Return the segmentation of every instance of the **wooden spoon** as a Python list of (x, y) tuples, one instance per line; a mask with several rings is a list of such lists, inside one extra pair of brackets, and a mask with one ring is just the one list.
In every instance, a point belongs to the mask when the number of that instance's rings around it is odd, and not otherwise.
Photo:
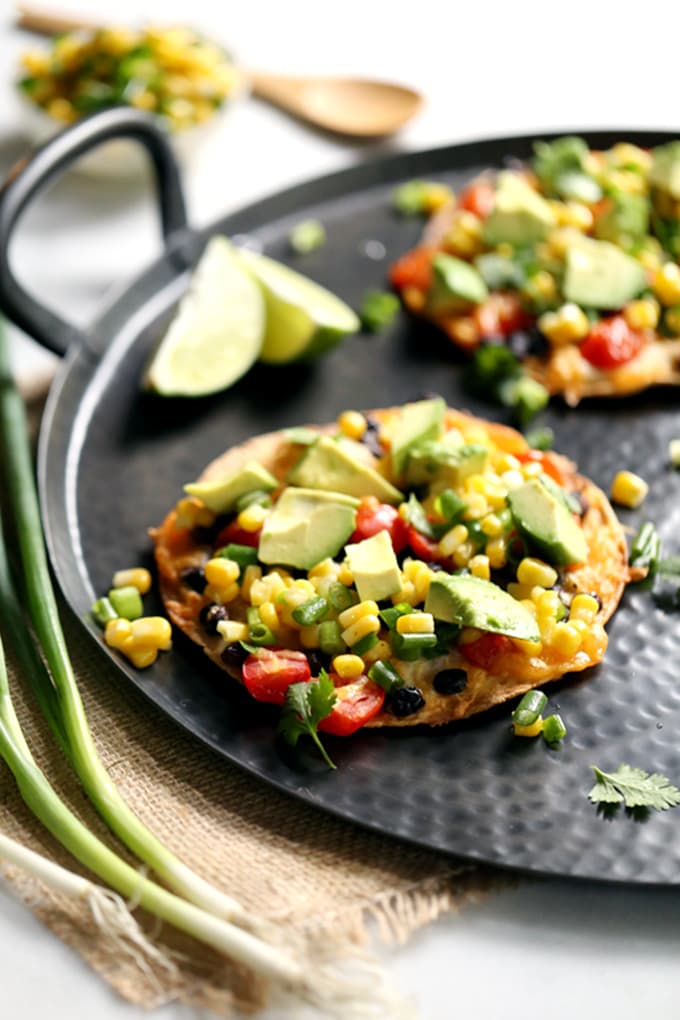
[[(299, 77), (250, 71), (243, 72), (254, 95), (283, 109), (311, 124), (336, 133), (358, 137), (381, 137), (394, 133), (418, 112), (423, 102), (421, 95), (406, 86), (375, 80), (325, 76), (313, 77)], [(65, 32), (102, 27), (92, 21), (42, 10), (20, 3), (16, 20), (17, 26), (42, 35), (53, 35)]]

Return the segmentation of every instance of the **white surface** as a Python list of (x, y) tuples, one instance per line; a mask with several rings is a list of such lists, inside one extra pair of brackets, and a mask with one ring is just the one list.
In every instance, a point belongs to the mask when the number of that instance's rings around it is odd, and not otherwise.
[[(544, 3), (460, 4), (422, 0), (416, 4), (351, 0), (333, 6), (313, 0), (263, 1), (237, 5), (191, 4), (193, 20), (219, 32), (247, 64), (296, 72), (324, 70), (400, 79), (423, 90), (429, 100), (425, 112), (392, 143), (358, 146), (330, 140), (253, 101), (235, 107), (213, 147), (191, 169), (186, 182), (193, 223), (205, 223), (245, 202), (297, 180), (339, 168), (388, 148), (415, 148), (492, 134), (591, 126), (677, 128), (677, 48), (680, 8), (658, 0), (639, 7), (578, 1), (555, 9)], [(447, 1020), (454, 1016), (483, 1020), (513, 1020), (543, 1013), (559, 1020), (679, 1016), (680, 893), (553, 882), (523, 884), (442, 920), (411, 940), (406, 948), (385, 954), (396, 984), (415, 999), (425, 1020)], [(157, 231), (151, 202), (137, 191), (65, 179), (28, 215), (16, 244), (16, 271), (29, 286), (75, 322), (86, 323), (110, 285), (133, 275), (158, 251)], [(0, 883), (0, 1015), (11, 1020), (73, 1019), (138, 1020), (147, 1015), (115, 998), (75, 955), (46, 932)], [(19, 122), (7, 88), (0, 87), (0, 170), (23, 151)], [(16, 361), (27, 381), (36, 383), (50, 361), (16, 333)], [(183, 9), (178, 2), (132, 4), (121, 0), (114, 6), (119, 18), (136, 9), (162, 20)], [(8, 69), (24, 40), (10, 30), (8, 14), (0, 16), (0, 66)], [(178, 1006), (158, 1011), (158, 1020), (185, 1020), (198, 1014)]]

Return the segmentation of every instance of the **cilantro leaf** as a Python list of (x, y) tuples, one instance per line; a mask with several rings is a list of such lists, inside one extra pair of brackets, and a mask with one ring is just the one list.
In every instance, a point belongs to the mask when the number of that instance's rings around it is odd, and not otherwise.
[(331, 714), (336, 700), (335, 690), (332, 681), (325, 670), (321, 670), (318, 680), (305, 681), (292, 684), (288, 687), (278, 730), (287, 742), (292, 746), (296, 746), (300, 736), (309, 735), (317, 746), (323, 758), (331, 769), (337, 768), (328, 755), (318, 735), (318, 723)]
[(659, 810), (665, 810), (680, 804), (680, 790), (672, 784), (668, 778), (658, 773), (650, 774), (640, 769), (622, 763), (614, 773), (607, 773), (592, 765), (597, 781), (588, 796), (592, 803), (606, 803), (611, 804), (623, 802), (627, 808), (647, 807)]

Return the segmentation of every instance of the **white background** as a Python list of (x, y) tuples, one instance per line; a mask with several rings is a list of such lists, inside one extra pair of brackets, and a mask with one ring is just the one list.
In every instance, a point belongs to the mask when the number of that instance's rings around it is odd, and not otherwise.
[[(186, 184), (193, 223), (204, 224), (245, 202), (296, 181), (345, 166), (380, 151), (422, 147), (482, 136), (579, 127), (652, 127), (678, 129), (677, 61), (680, 15), (670, 3), (625, 4), (608, 2), (464, 4), (421, 0), (417, 3), (345, 0), (340, 4), (307, 0), (212, 4), (192, 2), (191, 19), (220, 35), (247, 66), (299, 73), (325, 71), (398, 79), (422, 89), (428, 100), (423, 113), (396, 139), (380, 145), (352, 145), (309, 130), (252, 100), (235, 106), (211, 146), (188, 169)], [(518, 887), (442, 920), (385, 957), (396, 984), (414, 998), (426, 1020), (443, 1020), (458, 1016), (479, 1020), (518, 1020), (530, 1013), (593, 1020), (604, 1014), (623, 1020), (680, 1016), (680, 897), (678, 892), (524, 880)], [(137, 194), (128, 206), (118, 185), (64, 180), (27, 218), (16, 246), (16, 268), (29, 286), (75, 322), (87, 323), (110, 286), (134, 275), (159, 250), (154, 210)], [(137, 1020), (146, 1014), (118, 1000), (74, 954), (43, 929), (0, 882), (0, 1016), (13, 1020), (96, 1018), (100, 1020)], [(21, 120), (8, 84), (16, 54), (27, 40), (12, 31), (9, 2), (0, 14), (0, 63), (6, 78), (0, 85), (0, 170), (25, 149)], [(15, 332), (15, 360), (27, 387), (39, 387), (52, 363)], [(188, 14), (178, 2), (132, 4), (119, 0), (114, 8), (119, 19), (141, 11), (159, 20)], [(158, 1020), (185, 1020), (196, 1013), (176, 1005), (157, 1012)]]

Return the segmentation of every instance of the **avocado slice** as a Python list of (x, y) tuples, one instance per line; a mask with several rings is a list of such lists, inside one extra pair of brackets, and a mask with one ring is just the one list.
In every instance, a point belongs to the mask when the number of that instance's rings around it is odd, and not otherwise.
[(664, 192), (676, 200), (680, 199), (680, 142), (675, 141), (652, 149), (653, 158), (649, 176), (649, 182), (652, 187)]
[(424, 442), (438, 438), (442, 435), (444, 413), (446, 405), (444, 399), (438, 397), (432, 399), (408, 403), (402, 407), (399, 417), (393, 425), (391, 439), (391, 452), (392, 468), (395, 476), (401, 476), (405, 468), (408, 457), (413, 448)]
[(455, 488), (470, 476), (483, 471), (488, 455), (488, 449), (478, 444), (461, 444), (457, 446), (449, 445), (442, 441), (431, 441), (420, 444), (411, 451), (408, 458), (405, 475), (405, 481), (407, 486), (420, 486), (435, 481), (442, 481), (448, 486)]
[(464, 305), (484, 303), (488, 296), (488, 289), (479, 271), (471, 263), (444, 253), (439, 253), (432, 259), (433, 279), (427, 297), (427, 308), (431, 314), (443, 314), (449, 311), (456, 312)]
[(322, 436), (317, 442), (310, 446), (300, 459), (288, 473), (287, 480), (291, 485), (310, 489), (327, 490), (338, 493), (342, 493), (359, 498), (371, 495), (376, 497), (382, 502), (396, 505), (402, 501), (403, 496), (388, 480), (373, 468), (354, 456), (348, 443), (340, 443), (327, 436)]
[(581, 527), (563, 501), (559, 499), (538, 479), (533, 478), (508, 493), (508, 503), (514, 521), (520, 531), (550, 563), (561, 566), (582, 563), (587, 559), (588, 547)]
[(535, 618), (524, 606), (496, 584), (470, 575), (452, 575), (439, 572), (434, 575), (431, 581), (424, 608), (438, 620), (530, 641), (540, 641), (540, 636)]
[(381, 601), (401, 590), (402, 584), (400, 568), (388, 533), (383, 530), (360, 542), (346, 545), (346, 553), (349, 565), (361, 601), (368, 600)]
[(646, 285), (646, 273), (642, 264), (611, 243), (583, 237), (569, 245), (566, 255), (566, 269), (563, 288), (566, 300), (588, 308), (605, 309), (618, 309), (639, 294)]
[(255, 461), (249, 461), (238, 471), (218, 479), (202, 482), (189, 483), (184, 486), (184, 492), (199, 499), (212, 511), (217, 514), (228, 513), (233, 509), (240, 498), (250, 492), (257, 491), (271, 491), (277, 487), (278, 483), (276, 479), (270, 472)]
[(358, 500), (339, 492), (319, 491), (312, 489), (289, 487), (283, 491), (263, 526), (258, 549), (258, 559), (265, 564), (279, 564), (307, 571), (321, 561), (338, 553), (354, 530)]
[(556, 224), (555, 216), (548, 202), (531, 187), (523, 177), (516, 173), (505, 171), (498, 174), (493, 210), (484, 223), (483, 234), (484, 240), (491, 246), (508, 243), (521, 247), (526, 246), (543, 239)]
[(610, 241), (616, 244), (630, 244), (643, 238), (648, 234), (651, 208), (649, 200), (645, 196), (623, 193), (619, 193), (608, 200), (607, 209), (596, 219), (595, 234), (598, 239)]

